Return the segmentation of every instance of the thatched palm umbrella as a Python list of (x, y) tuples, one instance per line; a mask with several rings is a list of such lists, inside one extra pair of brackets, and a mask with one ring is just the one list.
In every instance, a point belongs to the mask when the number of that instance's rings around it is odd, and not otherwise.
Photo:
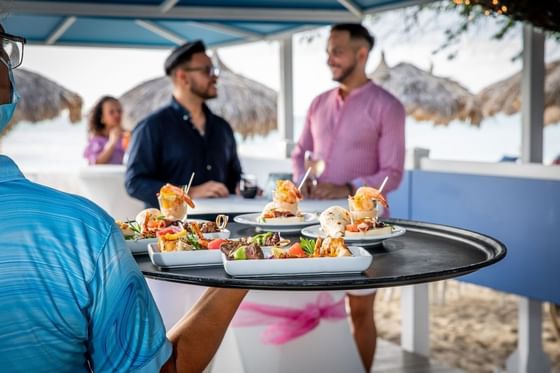
[(0, 135), (6, 134), (8, 130), (20, 121), (27, 121), (34, 123), (45, 120), (52, 119), (60, 115), (62, 111), (68, 110), (70, 122), (75, 123), (81, 121), (82, 99), (79, 95), (36, 73), (21, 68), (14, 70), (14, 77), (17, 91), (21, 98), (17, 106), (13, 117), (6, 129)]
[(369, 75), (372, 80), (399, 98), (405, 107), (407, 114), (420, 121), (431, 121), (438, 125), (445, 125), (456, 119), (469, 122), (474, 125), (479, 125), (481, 120), (481, 114), (475, 104), (474, 97), (466, 88), (451, 79), (434, 76), (431, 72), (425, 71), (411, 64), (401, 63), (393, 67), (387, 66), (383, 52), (382, 59), (375, 71)]
[[(484, 117), (489, 117), (501, 112), (507, 115), (515, 114), (521, 110), (521, 71), (511, 76), (495, 83), (485, 88), (478, 93), (475, 98), (481, 108)], [(546, 64), (545, 79), (545, 102), (544, 121), (546, 125), (560, 122), (560, 60)]]
[[(265, 135), (277, 128), (277, 93), (272, 89), (262, 84), (240, 75), (234, 73), (215, 55), (215, 62), (221, 71), (218, 81), (218, 97), (206, 102), (213, 112), (227, 120), (232, 126), (235, 131), (241, 134), (243, 138), (255, 135)], [(144, 82), (128, 91), (120, 97), (124, 110), (123, 126), (130, 130), (141, 120), (151, 113), (168, 104), (172, 94), (172, 85), (169, 77), (161, 77)]]

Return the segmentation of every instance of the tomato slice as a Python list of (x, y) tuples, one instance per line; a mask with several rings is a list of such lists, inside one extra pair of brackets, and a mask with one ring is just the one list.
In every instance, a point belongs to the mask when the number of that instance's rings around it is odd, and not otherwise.
[(355, 232), (359, 232), (359, 229), (358, 229), (356, 224), (348, 224), (350, 225), (346, 225), (346, 231)]
[(305, 252), (302, 248), (299, 242), (298, 242), (294, 244), (289, 248), (288, 253), (289, 256), (299, 258), (303, 258), (307, 257), (306, 253)]
[(208, 249), (213, 250), (221, 249), (220, 248), (221, 244), (227, 241), (224, 239), (215, 239), (208, 242)]

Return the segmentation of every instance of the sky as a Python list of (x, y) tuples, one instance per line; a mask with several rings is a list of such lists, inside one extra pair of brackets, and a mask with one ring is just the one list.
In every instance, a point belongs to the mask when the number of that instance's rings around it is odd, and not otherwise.
[[(474, 92), (489, 84), (517, 72), (522, 62), (509, 60), (521, 50), (521, 34), (518, 29), (508, 40), (501, 42), (492, 41), (487, 35), (497, 28), (491, 21), (480, 30), (473, 30), (460, 41), (458, 58), (448, 61), (445, 52), (433, 56), (432, 51), (444, 41), (444, 28), (457, 20), (449, 16), (437, 18), (425, 17), (432, 22), (410, 34), (404, 34), (398, 25), (402, 24), (403, 11), (386, 12), (373, 24), (368, 26), (376, 37), (376, 45), (370, 56), (367, 70), (371, 72), (380, 61), (381, 51), (385, 52), (387, 62), (391, 66), (399, 62), (410, 62), (426, 70), (433, 64), (433, 72), (437, 75), (453, 78)], [(28, 45), (25, 51), (24, 68), (38, 72), (83, 96), (86, 111), (104, 94), (119, 96), (136, 85), (146, 80), (163, 75), (163, 63), (170, 50), (41, 46)], [(294, 36), (294, 105), (295, 115), (304, 115), (312, 99), (321, 92), (335, 86), (327, 69), (325, 48), (328, 29), (323, 28)], [(274, 89), (279, 89), (279, 63), (278, 42), (266, 41), (223, 48), (218, 52), (223, 61), (234, 71), (258, 81)], [(559, 48), (548, 48), (548, 58), (560, 57)], [(306, 41), (310, 34), (314, 36), (311, 42)]]

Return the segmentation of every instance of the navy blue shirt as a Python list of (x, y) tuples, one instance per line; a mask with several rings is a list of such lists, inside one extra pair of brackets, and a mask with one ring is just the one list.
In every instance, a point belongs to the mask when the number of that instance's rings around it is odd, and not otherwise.
[(128, 194), (142, 201), (149, 207), (158, 207), (156, 194), (166, 182), (179, 186), (188, 184), (191, 174), (195, 171), (195, 177), (191, 185), (195, 186), (211, 180), (224, 183), (232, 195), (241, 176), (241, 167), (236, 148), (236, 143), (231, 126), (222, 118), (215, 115), (204, 105), (206, 119), (204, 136), (196, 129), (190, 119), (190, 113), (173, 98), (169, 105), (152, 114), (139, 123), (133, 131), (125, 179), (125, 184)]

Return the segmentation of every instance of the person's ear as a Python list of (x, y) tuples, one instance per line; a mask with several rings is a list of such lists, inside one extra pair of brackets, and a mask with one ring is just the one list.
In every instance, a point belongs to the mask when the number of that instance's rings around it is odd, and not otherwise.
[(365, 47), (363, 46), (358, 49), (358, 58), (360, 62), (364, 64), (367, 62), (368, 54), (369, 50)]
[(189, 80), (187, 74), (184, 70), (180, 69), (177, 69), (176, 73), (175, 71), (175, 78), (177, 82), (179, 82), (180, 85), (187, 86), (189, 85)]

